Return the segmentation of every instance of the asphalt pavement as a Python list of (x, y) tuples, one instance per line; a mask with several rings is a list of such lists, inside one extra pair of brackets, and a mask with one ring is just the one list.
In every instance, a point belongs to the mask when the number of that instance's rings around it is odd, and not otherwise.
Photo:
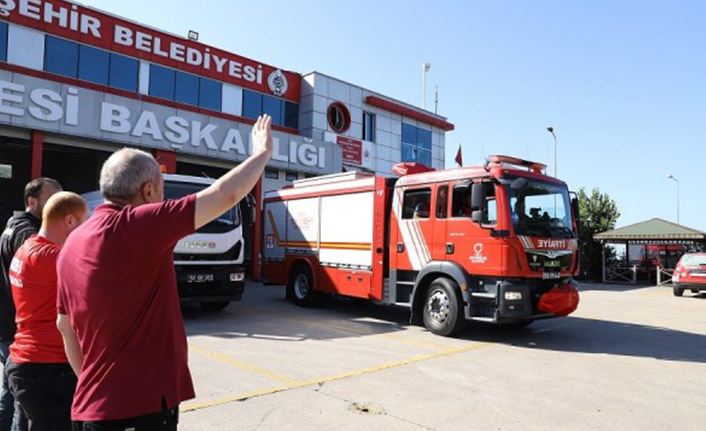
[(190, 348), (190, 365), (198, 398), (182, 403), (180, 431), (249, 430), (550, 430), (706, 430), (706, 294), (673, 297), (669, 288), (591, 284), (582, 284), (580, 309), (569, 317), (536, 322), (528, 328), (515, 329), (475, 324), (454, 339), (435, 336), (424, 329), (410, 324), (407, 308), (373, 305), (339, 298), (320, 308), (302, 309), (284, 300), (284, 288), (248, 283), (243, 300), (220, 312), (206, 312), (194, 307), (183, 309)]

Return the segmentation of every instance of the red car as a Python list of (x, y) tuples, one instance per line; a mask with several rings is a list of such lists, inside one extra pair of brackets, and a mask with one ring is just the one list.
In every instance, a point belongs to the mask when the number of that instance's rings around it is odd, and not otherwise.
[(682, 256), (677, 265), (673, 277), (673, 284), (674, 282), (673, 292), (675, 296), (682, 296), (685, 289), (689, 289), (694, 293), (699, 293), (699, 291), (706, 291), (706, 253), (687, 253)]

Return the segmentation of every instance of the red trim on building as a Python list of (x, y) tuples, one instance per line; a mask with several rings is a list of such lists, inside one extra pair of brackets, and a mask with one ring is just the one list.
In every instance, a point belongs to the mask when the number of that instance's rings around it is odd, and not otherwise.
[[(302, 77), (298, 73), (287, 71), (201, 43), (177, 36), (72, 2), (59, 0), (45, 0), (41, 2), (33, 0), (23, 13), (19, 12), (21, 2), (13, 2), (15, 7), (4, 7), (7, 16), (3, 16), (2, 20), (25, 26), (60, 37), (169, 67), (269, 94), (273, 94), (268, 85), (268, 77), (273, 71), (281, 70), (287, 79), (288, 89), (281, 97), (298, 103), (300, 99)], [(64, 26), (59, 25), (56, 16), (47, 23), (44, 12), (47, 5), (51, 5), (53, 11), (64, 9), (81, 15), (74, 30), (70, 29), (68, 15)], [(99, 21), (98, 38), (85, 26), (84, 17)], [(255, 76), (255, 80), (244, 79), (249, 70)], [(235, 62), (233, 72), (241, 78), (231, 75), (231, 61)], [(185, 60), (171, 58), (172, 50), (179, 52), (173, 57), (181, 57)], [(129, 39), (129, 45), (119, 43)], [(186, 62), (189, 56), (192, 64)], [(206, 68), (206, 58), (208, 58), (208, 68)]]
[[(255, 120), (230, 114), (163, 99), (156, 97), (133, 92), (76, 79), (43, 71), (39, 71), (8, 63), (0, 62), (0, 69), (6, 70), (52, 81), (62, 82), (66, 84), (128, 98), (184, 110), (246, 124), (253, 125)], [(298, 135), (299, 131), (293, 128), (281, 126), (273, 125), (271, 129), (283, 132)]]
[(256, 214), (254, 226), (252, 257), (252, 266), (251, 277), (252, 281), (261, 281), (262, 259), (261, 254), (262, 248), (263, 222), (262, 224), (263, 212), (263, 199), (262, 186), (263, 180), (261, 176), (254, 189), (256, 210)]
[(167, 150), (156, 149), (152, 151), (153, 155), (158, 162), (163, 168), (163, 173), (168, 174), (176, 174), (177, 162), (177, 153), (173, 151)]
[(454, 130), (455, 126), (451, 123), (436, 117), (412, 109), (400, 104), (374, 96), (367, 96), (365, 102), (370, 105), (386, 110), (390, 112), (396, 113), (439, 128), (446, 131)]
[(41, 131), (33, 130), (31, 132), (31, 179), (35, 179), (42, 176), (43, 142), (43, 134)]

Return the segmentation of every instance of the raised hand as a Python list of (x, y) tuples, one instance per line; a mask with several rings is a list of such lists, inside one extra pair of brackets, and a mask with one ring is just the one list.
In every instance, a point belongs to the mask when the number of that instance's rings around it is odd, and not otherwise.
[(264, 153), (270, 155), (273, 150), (273, 143), (271, 133), (271, 128), (272, 118), (266, 114), (259, 117), (254, 125), (251, 133), (252, 151), (253, 155)]

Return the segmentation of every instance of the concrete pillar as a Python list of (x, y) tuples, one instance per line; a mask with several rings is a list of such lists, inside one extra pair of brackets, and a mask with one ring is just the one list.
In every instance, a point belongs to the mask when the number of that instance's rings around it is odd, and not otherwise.
[(158, 162), (162, 168), (163, 173), (170, 174), (176, 174), (176, 167), (177, 163), (176, 158), (177, 153), (173, 151), (165, 150), (153, 150), (153, 155)]
[(261, 258), (262, 248), (263, 223), (262, 186), (262, 176), (257, 183), (254, 190), (255, 204), (256, 208), (252, 241), (253, 241), (252, 256), (252, 262), (251, 279), (254, 281), (261, 281), (262, 256)]
[(42, 167), (43, 145), (43, 133), (39, 131), (33, 130), (31, 133), (31, 179), (35, 179), (42, 176)]

